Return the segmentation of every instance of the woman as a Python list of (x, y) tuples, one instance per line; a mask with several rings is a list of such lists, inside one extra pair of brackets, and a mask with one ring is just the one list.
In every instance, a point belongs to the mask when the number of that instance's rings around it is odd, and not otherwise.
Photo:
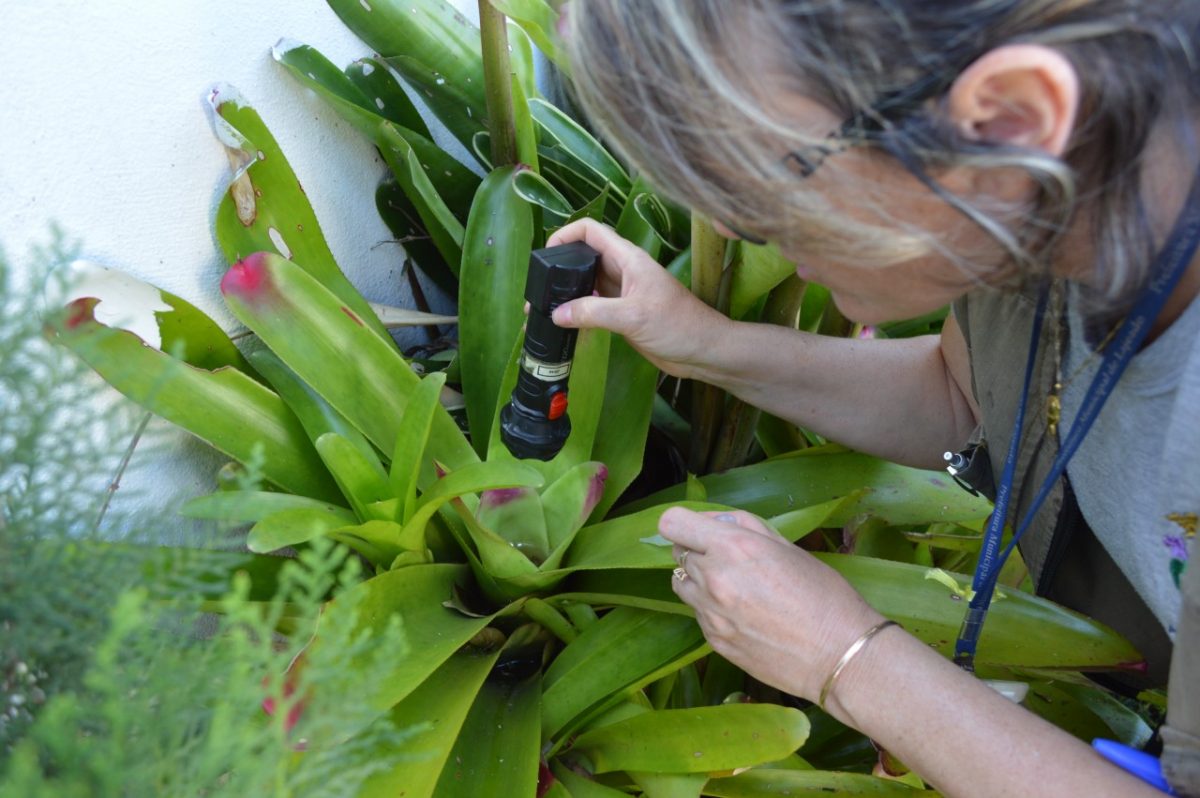
[[(824, 339), (770, 326), (733, 323), (696, 300), (644, 254), (601, 225), (582, 221), (557, 232), (550, 244), (584, 240), (603, 254), (599, 294), (558, 308), (557, 324), (618, 331), (665, 372), (721, 386), (753, 404), (861, 451), (920, 467), (941, 468), (943, 453), (985, 439), (1002, 494), (1014, 497), (1009, 523), (1025, 518), (1043, 481), (1054, 489), (1026, 533), (1024, 550), (1044, 592), (1069, 601), (1072, 567), (1092, 591), (1074, 604), (1096, 615), (1099, 599), (1131, 595), (1150, 620), (1134, 624), (1163, 677), (1172, 636), (1197, 640), (1193, 609), (1182, 615), (1181, 589), (1199, 581), (1184, 565), (1200, 502), (1200, 347), (1200, 263), (1189, 240), (1200, 237), (1200, 189), (1188, 200), (1198, 165), (1200, 3), (1123, 0), (586, 0), (569, 7), (566, 30), (579, 97), (599, 129), (660, 189), (712, 219), (725, 234), (769, 240), (796, 263), (800, 276), (825, 284), (846, 316), (864, 323), (911, 317), (954, 303), (941, 336), (893, 342)], [(842, 578), (745, 513), (703, 515), (675, 507), (659, 522), (681, 565), (673, 582), (716, 650), (768, 684), (817, 702), (874, 738), (948, 795), (1159, 795), (1102, 759), (1085, 745), (1008, 701), (898, 628), (888, 627)], [(1194, 643), (1177, 650), (1164, 767), (1180, 789), (1198, 795), (1195, 702), (1175, 699), (1197, 689)], [(1090, 412), (1092, 376), (1133, 339), (1136, 354), (1061, 480), (1046, 477), (1072, 423)], [(1151, 285), (1166, 285), (1162, 305), (1143, 321), (1145, 340), (1124, 338), (1118, 328)], [(1168, 238), (1180, 277), (1163, 284)], [(1002, 474), (1015, 436), (1011, 491)], [(1011, 433), (1026, 391), (1024, 423)]]

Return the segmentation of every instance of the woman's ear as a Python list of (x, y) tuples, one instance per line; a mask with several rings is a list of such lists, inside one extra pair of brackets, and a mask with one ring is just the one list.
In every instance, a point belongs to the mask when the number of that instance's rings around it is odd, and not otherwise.
[(1054, 49), (1040, 45), (1014, 44), (996, 48), (975, 61), (955, 80), (947, 96), (947, 110), (951, 121), (962, 135), (970, 140), (1038, 149), (1059, 157), (1065, 153), (1074, 127), (1080, 100), (1079, 76), (1070, 61)]

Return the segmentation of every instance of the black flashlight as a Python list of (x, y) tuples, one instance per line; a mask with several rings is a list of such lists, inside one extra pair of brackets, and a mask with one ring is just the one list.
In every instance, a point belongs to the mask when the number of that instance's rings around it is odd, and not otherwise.
[(525, 296), (530, 306), (517, 382), (509, 403), (500, 411), (501, 439), (512, 454), (521, 459), (550, 460), (561, 450), (570, 433), (570, 422), (567, 414), (568, 384), (578, 331), (557, 327), (551, 319), (552, 311), (560, 305), (593, 292), (598, 253), (582, 241), (538, 250), (531, 253)]

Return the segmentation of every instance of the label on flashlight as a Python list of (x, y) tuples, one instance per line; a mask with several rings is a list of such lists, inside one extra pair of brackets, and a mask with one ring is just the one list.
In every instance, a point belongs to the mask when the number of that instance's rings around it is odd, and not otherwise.
[(525, 371), (540, 380), (550, 382), (564, 379), (570, 374), (572, 365), (571, 361), (560, 363), (547, 363), (531, 357), (526, 354), (523, 358), (522, 366)]

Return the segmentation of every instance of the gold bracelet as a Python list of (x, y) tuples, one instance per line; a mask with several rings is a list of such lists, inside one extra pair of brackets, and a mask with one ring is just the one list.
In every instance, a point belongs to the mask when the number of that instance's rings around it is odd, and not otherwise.
[(821, 689), (818, 702), (818, 706), (823, 710), (827, 711), (825, 705), (826, 701), (833, 689), (838, 678), (849, 663), (866, 645), (872, 638), (884, 629), (890, 626), (898, 626), (897, 622), (890, 620), (885, 620), (874, 626), (853, 642), (842, 656)]

